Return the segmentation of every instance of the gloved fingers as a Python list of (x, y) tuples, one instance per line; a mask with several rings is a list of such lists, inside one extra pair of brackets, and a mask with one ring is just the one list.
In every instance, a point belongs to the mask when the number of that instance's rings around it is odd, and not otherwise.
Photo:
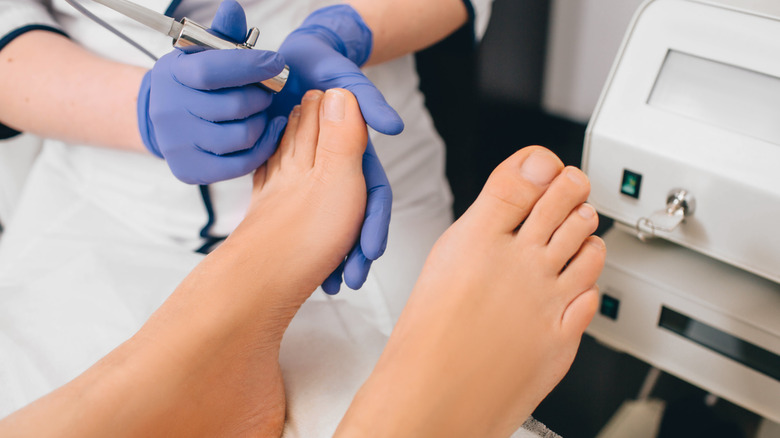
[(195, 116), (208, 121), (215, 122), (237, 121), (245, 119), (265, 111), (270, 105), (272, 101), (272, 93), (253, 85), (249, 85), (244, 87), (228, 88), (206, 92), (194, 90), (187, 94), (186, 104), (189, 112)]
[(265, 130), (267, 123), (267, 116), (264, 112), (243, 120), (216, 123), (204, 120), (200, 120), (188, 124), (189, 128), (188, 136), (193, 139), (198, 148), (213, 155), (222, 156), (238, 153), (253, 148)]
[(321, 286), (324, 292), (330, 295), (334, 295), (339, 292), (345, 263), (343, 261), (323, 282)]
[(188, 87), (200, 90), (213, 90), (254, 84), (273, 77), (283, 70), (285, 62), (281, 55), (275, 52), (260, 50), (237, 49), (233, 50), (207, 50), (194, 53), (185, 53), (177, 50), (178, 56), (175, 61), (171, 63), (170, 70), (175, 80)]
[(356, 245), (348, 256), (344, 265), (343, 277), (346, 285), (354, 290), (360, 289), (365, 282), (373, 260), (368, 260), (362, 252), (360, 245)]
[(268, 160), (268, 159), (275, 151), (287, 124), (287, 117), (279, 116), (272, 119), (267, 125), (263, 133), (252, 148), (244, 153), (253, 157), (253, 161), (246, 173), (253, 171)]
[(277, 143), (286, 123), (286, 117), (277, 117), (271, 120), (260, 138), (253, 147), (242, 151), (221, 156), (202, 151), (197, 151), (187, 147), (173, 149), (166, 154), (165, 158), (175, 176), (185, 183), (205, 185), (246, 175), (258, 168), (274, 153)]
[(238, 2), (234, 0), (224, 0), (220, 5), (211, 25), (211, 30), (215, 31), (238, 43), (243, 43), (247, 35), (247, 25), (245, 12)]
[(159, 158), (163, 158), (155, 137), (155, 131), (153, 126), (149, 117), (150, 110), (151, 90), (151, 82), (152, 72), (150, 69), (143, 77), (139, 90), (136, 111), (140, 135), (145, 146), (151, 153)]
[(363, 172), (365, 177), (367, 189), (367, 198), (366, 213), (360, 236), (360, 247), (364, 255), (370, 260), (376, 260), (384, 253), (387, 244), (393, 197), (390, 183), (370, 141), (363, 156)]
[(367, 124), (378, 132), (388, 135), (396, 135), (401, 133), (404, 128), (404, 122), (398, 114), (386, 101), (382, 94), (367, 78), (363, 77), (365, 79), (341, 84), (339, 86), (352, 92), (356, 97), (360, 106), (362, 114)]
[(280, 116), (272, 119), (257, 140), (252, 148), (238, 153), (220, 157), (223, 158), (237, 158), (242, 159), (247, 163), (242, 175), (246, 174), (254, 170), (267, 161), (270, 156), (275, 152), (284, 130), (287, 123), (287, 117)]

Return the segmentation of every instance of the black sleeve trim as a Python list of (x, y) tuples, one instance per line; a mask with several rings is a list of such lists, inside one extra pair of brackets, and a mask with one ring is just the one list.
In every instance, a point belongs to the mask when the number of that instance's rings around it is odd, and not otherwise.
[(0, 124), (0, 140), (4, 140), (12, 138), (22, 133), (13, 129), (2, 124)]
[(173, 0), (170, 4), (165, 13), (164, 13), (166, 16), (173, 17), (176, 9), (180, 4), (182, 0)]
[(475, 18), (476, 20), (475, 11), (473, 5), (470, 0), (462, 0), (467, 10), (468, 16), (468, 21), (466, 25), (470, 26), (471, 31), (472, 41), (477, 42), (476, 33), (476, 28), (475, 30), (476, 23)]
[(216, 220), (216, 217), (208, 185), (200, 185), (199, 188), (202, 200), (208, 217), (207, 222), (201, 230), (200, 235), (201, 238), (205, 239), (202, 246), (195, 250), (195, 252), (203, 254), (209, 254), (217, 245), (227, 238), (227, 236), (215, 236), (211, 234), (211, 229)]
[(0, 39), (0, 51), (8, 44), (13, 40), (19, 36), (30, 31), (39, 30), (44, 30), (56, 33), (64, 36), (69, 37), (68, 35), (61, 30), (51, 26), (45, 25), (29, 25), (16, 29), (7, 34)]
[[(4, 36), (0, 40), (0, 51), (13, 40), (19, 36), (30, 31), (39, 30), (44, 30), (56, 33), (67, 37), (69, 36), (59, 29), (45, 25), (28, 25), (14, 30)], [(0, 123), (0, 140), (8, 139), (16, 136), (20, 134), (20, 132), (13, 129)]]

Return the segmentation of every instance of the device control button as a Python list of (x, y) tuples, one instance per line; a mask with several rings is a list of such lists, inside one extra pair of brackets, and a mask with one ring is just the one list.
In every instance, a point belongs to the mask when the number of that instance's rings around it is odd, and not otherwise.
[(619, 308), (620, 301), (618, 299), (611, 296), (607, 294), (602, 294), (601, 298), (600, 313), (605, 316), (611, 319), (617, 320)]

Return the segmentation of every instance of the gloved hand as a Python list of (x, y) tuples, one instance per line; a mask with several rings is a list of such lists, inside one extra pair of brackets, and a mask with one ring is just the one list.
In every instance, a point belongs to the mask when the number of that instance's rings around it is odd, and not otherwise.
[(392, 193), (389, 182), (370, 139), (363, 157), (363, 170), (368, 192), (365, 218), (361, 231), (360, 239), (345, 260), (322, 284), (323, 291), (329, 294), (335, 294), (339, 291), (342, 275), (347, 286), (353, 289), (359, 289), (365, 281), (372, 262), (381, 256), (386, 249), (392, 202)]
[(389, 135), (399, 134), (403, 129), (403, 122), (398, 114), (385, 100), (382, 94), (359, 69), (369, 58), (372, 48), (373, 41), (371, 32), (358, 13), (350, 5), (336, 5), (319, 9), (307, 17), (300, 27), (293, 31), (280, 46), (279, 52), (290, 67), (290, 74), (286, 87), (273, 99), (272, 112), (278, 115), (286, 115), (301, 99), (304, 93), (311, 89), (326, 90), (332, 88), (345, 88), (356, 96), (363, 116), (369, 126), (382, 133)]
[[(359, 68), (369, 59), (373, 43), (371, 31), (354, 8), (347, 5), (337, 5), (320, 9), (309, 15), (299, 28), (292, 32), (281, 45), (279, 52), (290, 67), (290, 75), (284, 89), (276, 95), (269, 111), (279, 115), (288, 114), (292, 107), (300, 102), (304, 93), (311, 89), (345, 88), (356, 96), (363, 116), (369, 126), (382, 133), (390, 135), (400, 134), (404, 126), (400, 117), (386, 101), (379, 90), (363, 74)], [(322, 285), (324, 291), (331, 294), (338, 293), (343, 273), (344, 282), (352, 289), (359, 289), (366, 279), (371, 263), (383, 254), (386, 247), (392, 200), (392, 194), (388, 180), (370, 141), (362, 163), (368, 191), (367, 208), (359, 242), (347, 257), (345, 261)]]
[[(272, 94), (254, 84), (275, 76), (283, 69), (285, 62), (277, 53), (253, 49), (217, 50), (205, 50), (194, 53), (177, 49), (160, 58), (143, 79), (139, 94), (137, 110), (140, 131), (144, 143), (148, 150), (157, 156), (165, 159), (171, 170), (178, 179), (191, 184), (208, 184), (245, 175), (259, 167), (274, 151), (279, 137), (286, 123), (286, 113), (270, 119), (266, 110), (272, 102)], [(212, 24), (213, 30), (237, 42), (245, 39), (247, 32), (246, 18), (243, 10), (237, 2), (229, 0), (221, 4)]]

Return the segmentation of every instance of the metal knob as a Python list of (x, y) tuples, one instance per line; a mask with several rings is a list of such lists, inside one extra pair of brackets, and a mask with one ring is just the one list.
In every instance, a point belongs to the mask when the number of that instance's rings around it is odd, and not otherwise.
[(694, 197), (688, 190), (681, 188), (674, 188), (668, 193), (666, 201), (666, 208), (662, 210), (657, 211), (648, 217), (643, 217), (638, 220), (635, 226), (638, 238), (643, 241), (655, 236), (656, 231), (670, 232), (677, 228), (684, 220), (684, 219), (693, 215), (696, 208), (696, 202)]
[(244, 43), (245, 46), (249, 48), (253, 48), (256, 44), (258, 40), (259, 36), (259, 29), (255, 27), (254, 27), (249, 30), (249, 33)]
[(696, 205), (695, 198), (686, 189), (676, 188), (670, 191), (667, 196), (667, 213), (674, 214), (677, 210), (682, 209), (682, 213), (684, 217), (692, 216), (695, 211)]

